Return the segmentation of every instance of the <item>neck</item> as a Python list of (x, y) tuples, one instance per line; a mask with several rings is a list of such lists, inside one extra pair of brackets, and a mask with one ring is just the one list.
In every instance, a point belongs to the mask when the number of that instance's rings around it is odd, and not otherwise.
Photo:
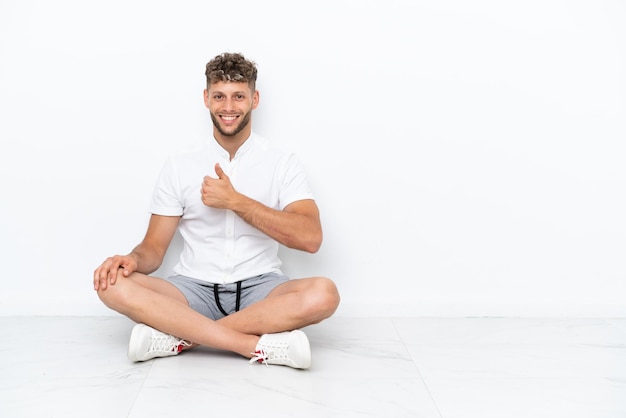
[(251, 134), (251, 129), (245, 129), (236, 135), (232, 136), (226, 136), (221, 134), (218, 130), (214, 128), (213, 133), (216, 140), (220, 145), (223, 148), (228, 152), (231, 160), (233, 159), (235, 155), (238, 150), (245, 142), (249, 138)]

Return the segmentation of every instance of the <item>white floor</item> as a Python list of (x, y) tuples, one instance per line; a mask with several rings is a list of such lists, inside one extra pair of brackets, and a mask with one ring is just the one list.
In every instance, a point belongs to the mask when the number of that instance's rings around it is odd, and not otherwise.
[(314, 363), (309, 370), (302, 371), (280, 366), (251, 365), (238, 355), (205, 349), (196, 349), (177, 356), (133, 364), (126, 359), (126, 346), (132, 323), (123, 317), (0, 317), (0, 417), (116, 418), (121, 417), (338, 417), (541, 418), (584, 418), (626, 417), (626, 319), (515, 319), (493, 318), (427, 319), (411, 318), (354, 318), (334, 317), (321, 324), (305, 329), (311, 342)]

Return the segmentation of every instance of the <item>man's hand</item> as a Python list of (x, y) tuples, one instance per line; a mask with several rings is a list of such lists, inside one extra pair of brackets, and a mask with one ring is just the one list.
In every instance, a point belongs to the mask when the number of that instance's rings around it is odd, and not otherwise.
[(217, 179), (213, 178), (209, 176), (205, 176), (203, 180), (201, 192), (201, 201), (207, 206), (219, 209), (226, 209), (230, 208), (230, 203), (232, 198), (236, 193), (236, 192), (229, 178), (218, 163), (215, 166), (215, 171), (218, 177)]
[(319, 250), (322, 240), (322, 231), (318, 207), (313, 199), (305, 199), (293, 202), (286, 206), (282, 211), (268, 207), (261, 203), (236, 191), (229, 178), (217, 163), (214, 168), (218, 178), (216, 179), (206, 175), (202, 184), (201, 197), (202, 202), (207, 206), (214, 208), (231, 210), (248, 224), (256, 228), (278, 242), (290, 248), (297, 249), (313, 253)]
[(115, 285), (120, 269), (124, 277), (127, 277), (137, 269), (137, 262), (133, 257), (126, 255), (127, 256), (116, 255), (108, 258), (94, 271), (94, 290), (105, 290), (108, 285)]

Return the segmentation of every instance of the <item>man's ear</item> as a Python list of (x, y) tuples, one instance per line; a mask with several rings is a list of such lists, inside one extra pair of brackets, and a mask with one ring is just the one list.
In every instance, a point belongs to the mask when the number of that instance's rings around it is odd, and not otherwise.
[(204, 89), (203, 93), (204, 101), (206, 107), (209, 108), (209, 98), (208, 93), (209, 95), (208, 89)]
[(258, 90), (255, 90), (253, 94), (253, 98), (252, 109), (256, 109), (259, 103), (260, 99), (260, 94)]

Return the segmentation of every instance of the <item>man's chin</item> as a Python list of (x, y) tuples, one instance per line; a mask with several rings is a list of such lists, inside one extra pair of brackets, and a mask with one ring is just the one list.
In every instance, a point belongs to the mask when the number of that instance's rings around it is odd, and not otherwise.
[(242, 130), (237, 128), (226, 130), (219, 126), (218, 125), (217, 129), (220, 133), (223, 136), (228, 137), (232, 137), (237, 135), (237, 134)]
[(225, 128), (221, 125), (215, 125), (220, 134), (226, 137), (233, 137), (241, 133), (245, 128), (248, 124), (249, 123), (241, 123), (236, 126), (229, 126), (228, 129), (223, 129)]

